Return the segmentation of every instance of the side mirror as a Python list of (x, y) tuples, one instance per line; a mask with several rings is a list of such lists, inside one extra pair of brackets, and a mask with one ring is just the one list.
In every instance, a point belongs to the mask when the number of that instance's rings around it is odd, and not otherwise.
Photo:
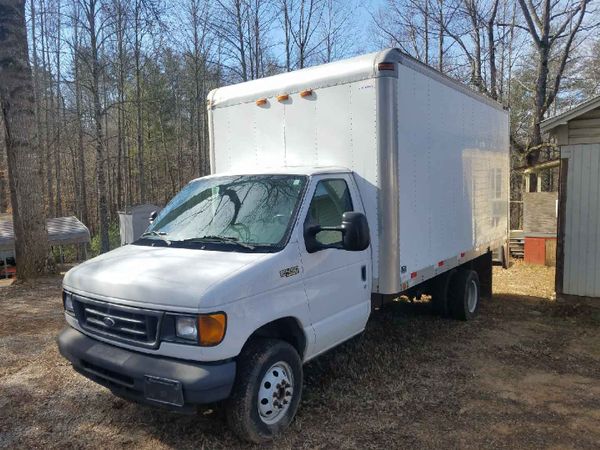
[(157, 211), (152, 211), (150, 214), (149, 219), (149, 223), (152, 224), (156, 218), (158, 214)]
[(342, 222), (340, 226), (336, 227), (310, 226), (305, 231), (305, 242), (307, 250), (310, 254), (328, 248), (340, 248), (339, 246), (333, 245), (323, 245), (317, 241), (316, 236), (320, 231), (336, 231), (342, 233), (342, 249), (350, 251), (361, 251), (367, 249), (370, 243), (370, 233), (367, 220), (364, 214), (357, 212), (345, 212), (342, 216)]
[(350, 251), (361, 251), (367, 249), (370, 243), (370, 231), (366, 217), (363, 213), (357, 212), (345, 212), (342, 217), (342, 222), (341, 226), (343, 243), (343, 249)]

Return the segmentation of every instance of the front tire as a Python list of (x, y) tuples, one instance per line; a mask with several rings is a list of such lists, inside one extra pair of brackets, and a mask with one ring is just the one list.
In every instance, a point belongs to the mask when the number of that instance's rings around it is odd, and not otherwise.
[(289, 426), (295, 415), (301, 398), (303, 380), (302, 363), (297, 351), (289, 343), (275, 339), (255, 339), (246, 346), (239, 358), (235, 385), (228, 401), (226, 414), (228, 423), (233, 432), (241, 439), (255, 443), (263, 443), (270, 440)]
[(452, 277), (450, 284), (449, 297), (449, 309), (451, 317), (455, 319), (464, 321), (471, 320), (475, 317), (479, 306), (480, 298), (480, 287), (478, 275), (476, 271), (463, 268), (457, 271)]

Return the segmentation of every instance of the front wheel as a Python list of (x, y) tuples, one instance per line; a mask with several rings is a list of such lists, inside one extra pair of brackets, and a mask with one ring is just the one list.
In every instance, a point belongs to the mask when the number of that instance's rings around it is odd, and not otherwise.
[(262, 443), (268, 441), (288, 427), (295, 415), (301, 397), (303, 377), (301, 360), (296, 350), (289, 343), (275, 339), (255, 339), (248, 344), (239, 358), (235, 385), (227, 405), (227, 418), (230, 428), (242, 439), (255, 443)]

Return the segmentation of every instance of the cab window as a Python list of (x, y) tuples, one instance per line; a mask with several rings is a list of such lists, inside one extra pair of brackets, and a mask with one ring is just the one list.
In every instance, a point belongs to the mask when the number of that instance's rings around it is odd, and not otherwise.
[[(353, 207), (350, 193), (346, 181), (342, 179), (331, 179), (319, 181), (316, 187), (314, 195), (311, 201), (305, 224), (306, 227), (317, 226), (340, 226), (342, 219), (343, 212), (353, 211)], [(321, 244), (329, 246), (334, 246), (341, 245), (342, 239), (341, 233), (337, 231), (322, 231), (316, 234), (316, 240)]]

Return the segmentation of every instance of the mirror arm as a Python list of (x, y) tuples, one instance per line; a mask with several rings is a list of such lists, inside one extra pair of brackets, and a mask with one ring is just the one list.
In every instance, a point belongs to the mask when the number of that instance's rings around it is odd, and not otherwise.
[(319, 230), (317, 231), (337, 231), (343, 233), (345, 232), (345, 229), (340, 226), (334, 227), (336, 226), (327, 226), (323, 227), (319, 226)]

